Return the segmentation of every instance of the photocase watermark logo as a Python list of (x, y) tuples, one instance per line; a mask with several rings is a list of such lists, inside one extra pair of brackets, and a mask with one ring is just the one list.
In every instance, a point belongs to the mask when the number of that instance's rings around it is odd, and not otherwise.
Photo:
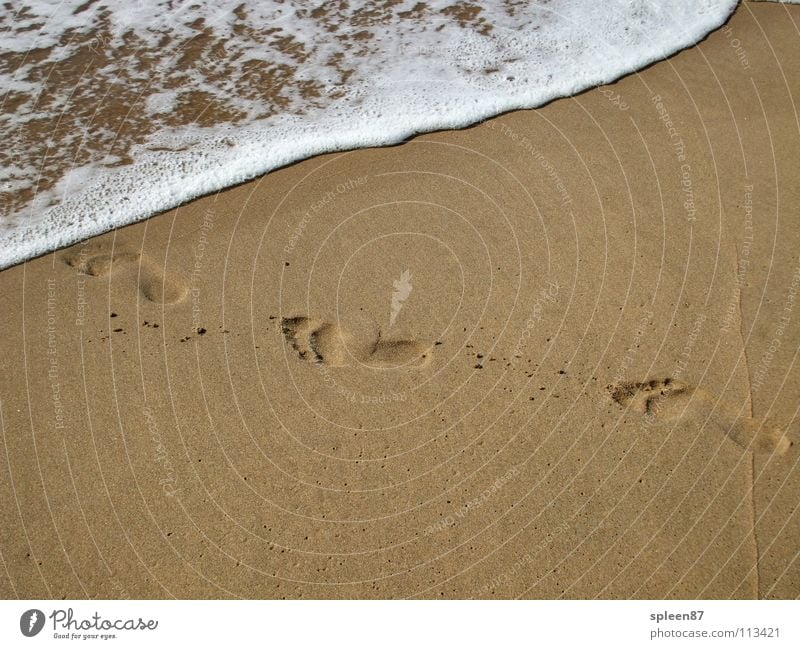
[(27, 637), (33, 637), (41, 632), (49, 619), (52, 626), (51, 631), (53, 640), (108, 640), (120, 638), (129, 632), (142, 632), (155, 631), (159, 625), (159, 621), (155, 619), (147, 619), (140, 617), (107, 618), (96, 611), (89, 617), (84, 617), (75, 614), (72, 608), (65, 609), (54, 609), (47, 615), (39, 609), (29, 609), (20, 616), (20, 632)]
[(410, 270), (406, 270), (401, 273), (399, 280), (393, 282), (393, 289), (391, 300), (390, 327), (393, 326), (402, 308), (403, 304), (410, 295), (413, 289), (411, 282), (412, 276)]
[(20, 629), (23, 635), (27, 637), (32, 637), (37, 635), (42, 629), (45, 623), (45, 615), (41, 610), (35, 609), (31, 609), (24, 612), (20, 618)]

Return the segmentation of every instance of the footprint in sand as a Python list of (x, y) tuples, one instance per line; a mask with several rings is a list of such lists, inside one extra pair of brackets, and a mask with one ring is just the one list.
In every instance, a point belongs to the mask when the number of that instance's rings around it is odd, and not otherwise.
[(688, 420), (695, 421), (700, 425), (712, 426), (726, 435), (741, 447), (759, 453), (785, 453), (792, 444), (785, 434), (785, 430), (772, 424), (769, 420), (759, 420), (738, 415), (730, 405), (721, 403), (709, 392), (689, 385), (681, 381), (667, 378), (642, 382), (622, 383), (608, 386), (612, 399), (622, 406), (661, 421)]
[(110, 247), (103, 245), (89, 244), (80, 246), (68, 252), (64, 258), (66, 264), (89, 276), (102, 278), (120, 270), (135, 270), (138, 274), (140, 291), (150, 301), (160, 304), (174, 304), (185, 298), (188, 291), (186, 286), (165, 276), (158, 265), (139, 253), (120, 246)]
[(281, 324), (283, 333), (289, 343), (302, 359), (337, 367), (347, 365), (349, 359), (375, 368), (412, 367), (421, 367), (429, 363), (431, 347), (414, 340), (383, 339), (379, 331), (376, 340), (368, 347), (360, 350), (350, 334), (333, 324), (321, 320), (304, 317), (282, 318)]

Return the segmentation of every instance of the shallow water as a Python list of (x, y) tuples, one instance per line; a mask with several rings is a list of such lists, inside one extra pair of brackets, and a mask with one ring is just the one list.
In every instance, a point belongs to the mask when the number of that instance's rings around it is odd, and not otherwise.
[(612, 80), (692, 44), (723, 23), (736, 5), (736, 0), (677, 0), (661, 4), (647, 0), (552, 0), (481, 3), (436, 1), (326, 2), (312, 10), (303, 2), (142, 0), (136, 3), (108, 0), (38, 0), (0, 9), (0, 80), (4, 93), (1, 130), (6, 143), (0, 174), (0, 268), (148, 216), (302, 158), (326, 151), (393, 143), (419, 132), (464, 126), (510, 109), (530, 107)]

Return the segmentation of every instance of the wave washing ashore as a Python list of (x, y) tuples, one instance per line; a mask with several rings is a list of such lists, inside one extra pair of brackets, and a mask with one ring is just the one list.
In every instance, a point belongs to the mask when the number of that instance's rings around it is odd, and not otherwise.
[(218, 190), (321, 152), (395, 143), (416, 133), (464, 126), (511, 109), (532, 107), (610, 81), (693, 44), (726, 21), (738, 0), (675, 0), (659, 5), (649, 0), (499, 0), (490, 4), (448, 1), (324, 2), (313, 9), (300, 2), (224, 0), (142, 0), (136, 3), (108, 0), (29, 0), (0, 9), (0, 84), (3, 90), (2, 132), (6, 145), (0, 172), (0, 268), (168, 209), (197, 196)]

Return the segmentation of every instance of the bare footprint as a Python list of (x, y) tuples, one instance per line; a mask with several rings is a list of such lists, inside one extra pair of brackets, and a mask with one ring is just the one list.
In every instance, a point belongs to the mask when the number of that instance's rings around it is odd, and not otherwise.
[(791, 445), (785, 431), (768, 420), (759, 420), (738, 415), (729, 404), (721, 403), (709, 392), (689, 385), (681, 381), (665, 378), (643, 382), (623, 383), (608, 386), (612, 399), (622, 406), (662, 421), (686, 420), (717, 429), (743, 448), (759, 453), (770, 453), (784, 454)]
[(105, 247), (89, 244), (71, 250), (65, 255), (64, 260), (67, 264), (82, 273), (94, 277), (106, 277), (111, 273), (113, 268), (122, 265), (139, 262), (140, 254), (117, 248), (108, 251)]
[(350, 334), (333, 324), (317, 319), (304, 317), (283, 318), (281, 322), (283, 334), (302, 359), (333, 366), (345, 366), (349, 358), (369, 366), (382, 368), (407, 366), (412, 367), (420, 367), (428, 363), (430, 358), (430, 347), (413, 340), (384, 339), (378, 333), (378, 338), (370, 348), (362, 352), (357, 352)]
[(304, 317), (282, 318), (282, 330), (287, 340), (303, 359), (336, 367), (344, 365), (347, 357), (347, 335), (336, 326), (320, 320)]
[(158, 265), (136, 251), (115, 245), (113, 249), (107, 246), (95, 244), (83, 244), (70, 250), (64, 257), (65, 263), (86, 275), (99, 278), (106, 277), (119, 269), (137, 270), (138, 274), (140, 291), (150, 301), (160, 304), (174, 304), (185, 298), (188, 292), (187, 286), (166, 277)]
[(670, 420), (680, 418), (685, 410), (692, 392), (686, 383), (667, 378), (662, 380), (652, 380), (645, 382), (624, 383), (608, 386), (613, 400), (623, 406), (628, 407), (644, 415), (656, 415), (661, 419)]
[(140, 290), (147, 299), (158, 304), (175, 304), (183, 300), (188, 293), (188, 289), (185, 285), (169, 279), (161, 273), (151, 269), (143, 269), (140, 279)]
[(369, 355), (361, 360), (370, 366), (383, 368), (404, 366), (413, 367), (421, 367), (429, 363), (431, 347), (415, 340), (395, 340), (382, 338), (379, 331), (378, 337)]

